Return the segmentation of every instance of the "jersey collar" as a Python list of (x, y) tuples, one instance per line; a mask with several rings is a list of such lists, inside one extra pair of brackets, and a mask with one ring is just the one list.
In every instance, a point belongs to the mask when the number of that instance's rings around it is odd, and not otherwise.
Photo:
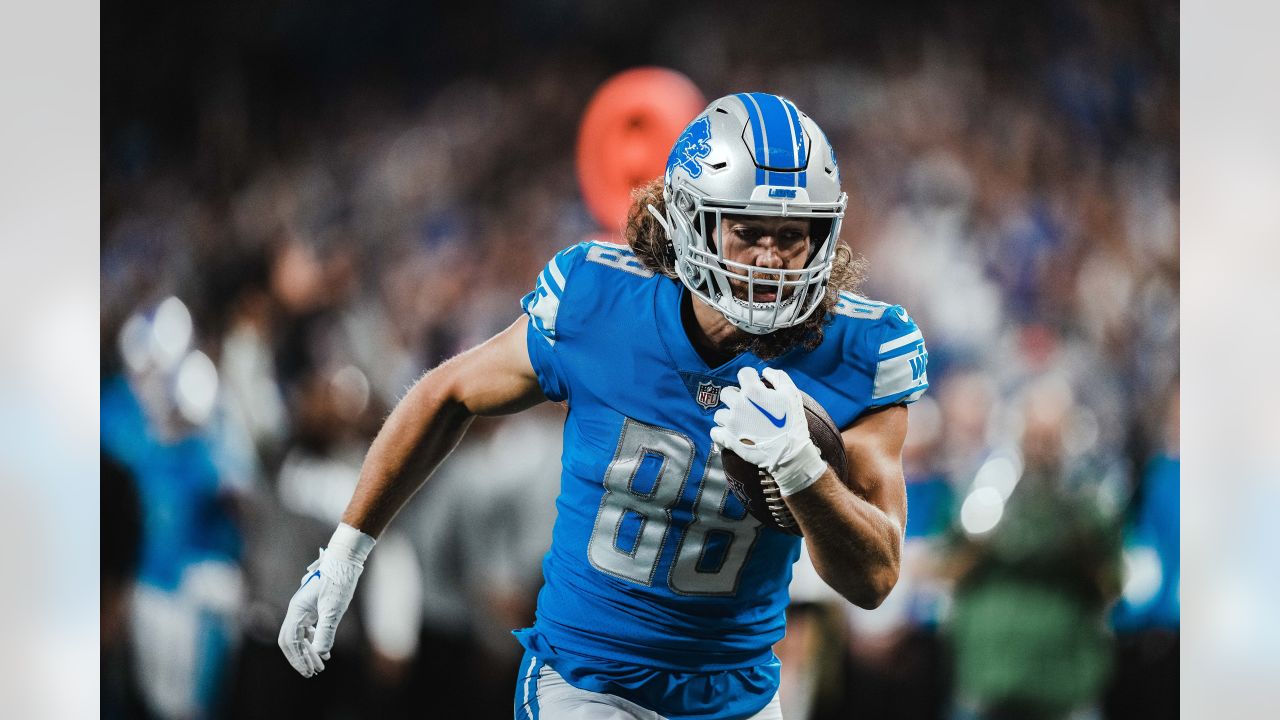
[(736, 382), (736, 373), (741, 367), (752, 366), (762, 370), (767, 364), (750, 352), (741, 353), (715, 368), (710, 367), (692, 345), (681, 320), (680, 307), (688, 290), (678, 281), (661, 282), (654, 296), (654, 310), (661, 343), (678, 370), (726, 378)]

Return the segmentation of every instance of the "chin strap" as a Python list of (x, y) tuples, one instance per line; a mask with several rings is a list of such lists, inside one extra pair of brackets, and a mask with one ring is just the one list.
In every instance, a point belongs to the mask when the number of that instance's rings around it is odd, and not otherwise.
[(667, 234), (668, 239), (673, 239), (674, 232), (666, 217), (663, 214), (659, 212), (653, 204), (648, 204), (647, 207), (648, 212), (655, 218)]
[(718, 310), (725, 318), (730, 323), (739, 329), (752, 335), (761, 335), (768, 334), (771, 330), (753, 326), (735, 317), (731, 311), (733, 300), (731, 295), (721, 294), (718, 304)]

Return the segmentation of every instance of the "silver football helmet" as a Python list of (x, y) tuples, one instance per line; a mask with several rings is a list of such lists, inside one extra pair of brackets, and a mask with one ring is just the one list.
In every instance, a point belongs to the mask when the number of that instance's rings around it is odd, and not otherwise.
[[(833, 149), (821, 129), (788, 99), (767, 93), (740, 93), (715, 100), (687, 126), (669, 155), (664, 181), (664, 214), (650, 206), (674, 246), (676, 273), (688, 290), (720, 311), (734, 325), (752, 334), (764, 334), (803, 322), (818, 307), (825, 293), (848, 197), (840, 189), (840, 176)], [(767, 269), (725, 259), (719, 235), (723, 215), (795, 217), (811, 219), (811, 250), (805, 267), (794, 270)], [(755, 302), (757, 285), (776, 292), (772, 302)], [(730, 281), (737, 281), (746, 287), (746, 298), (735, 297)]]

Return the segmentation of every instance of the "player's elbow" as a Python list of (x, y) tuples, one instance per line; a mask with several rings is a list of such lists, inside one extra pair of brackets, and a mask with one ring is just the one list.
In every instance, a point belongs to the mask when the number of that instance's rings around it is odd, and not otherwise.
[(864, 569), (855, 582), (848, 585), (841, 593), (853, 604), (863, 609), (872, 610), (880, 606), (888, 596), (896, 584), (899, 576), (899, 570), (897, 561), (886, 560)]
[(456, 357), (430, 370), (419, 382), (420, 386), (424, 384), (441, 404), (449, 404), (465, 406), (467, 381), (465, 364), (461, 362)]
[(880, 564), (868, 574), (861, 590), (855, 598), (850, 598), (851, 602), (861, 608), (869, 610), (875, 609), (881, 605), (896, 585), (899, 575), (899, 570), (896, 562)]
[(837, 575), (832, 573), (833, 568), (827, 568), (818, 563), (815, 558), (815, 568), (826, 583), (847, 600), (858, 607), (869, 610), (879, 607), (887, 597), (897, 583), (899, 571), (897, 562), (889, 559), (869, 565), (862, 565), (856, 570), (847, 567)]
[(442, 423), (448, 428), (468, 421), (474, 415), (465, 404), (465, 387), (457, 367), (451, 361), (438, 366), (422, 376), (401, 399), (392, 414), (405, 420), (412, 427), (425, 430), (426, 426)]

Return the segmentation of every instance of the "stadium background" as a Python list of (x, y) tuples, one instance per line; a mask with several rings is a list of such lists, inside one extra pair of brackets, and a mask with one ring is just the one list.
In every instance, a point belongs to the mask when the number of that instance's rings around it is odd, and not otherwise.
[(831, 600), (801, 572), (785, 655), (788, 717), (966, 717), (981, 705), (1002, 716), (1169, 717), (1176, 713), (1178, 600), (1178, 6), (1154, 2), (1003, 3), (912, 2), (846, 8), (842, 3), (479, 3), (445, 7), (391, 3), (129, 4), (104, 18), (102, 138), (102, 444), (116, 464), (103, 472), (103, 716), (228, 717), (506, 716), (517, 654), (506, 630), (528, 622), (549, 526), (558, 448), (557, 408), (478, 426), (380, 543), (326, 675), (309, 683), (293, 676), (273, 643), (289, 594), (341, 511), (369, 438), (402, 389), (426, 368), (508, 324), (541, 264), (558, 249), (598, 230), (579, 199), (573, 150), (578, 121), (593, 91), (613, 73), (642, 64), (667, 66), (688, 75), (708, 98), (747, 88), (784, 93), (817, 119), (836, 145), (850, 202), (843, 239), (871, 262), (866, 294), (906, 305), (929, 339), (932, 391), (914, 409), (906, 458), (911, 514), (903, 581), (883, 608), (868, 614)]

